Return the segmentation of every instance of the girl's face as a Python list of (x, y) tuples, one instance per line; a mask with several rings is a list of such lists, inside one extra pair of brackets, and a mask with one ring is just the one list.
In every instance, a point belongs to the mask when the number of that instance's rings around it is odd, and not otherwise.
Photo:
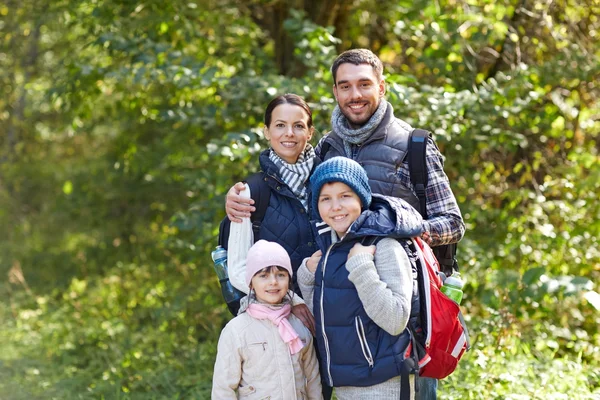
[(308, 141), (312, 138), (314, 127), (308, 127), (309, 117), (305, 110), (298, 106), (290, 104), (281, 104), (273, 109), (270, 125), (264, 129), (265, 136), (270, 142), (272, 148), (276, 153), (280, 157), (289, 164), (293, 164), (297, 162), (299, 156), (304, 150)]
[(318, 200), (318, 210), (322, 220), (326, 223), (337, 233), (340, 238), (344, 236), (353, 222), (359, 217), (362, 211), (360, 198), (349, 186), (341, 182), (330, 182), (322, 186)]
[(258, 271), (253, 277), (251, 281), (251, 286), (254, 290), (257, 298), (260, 302), (268, 304), (280, 304), (288, 291), (289, 285), (289, 275), (287, 270), (275, 266), (271, 266)]

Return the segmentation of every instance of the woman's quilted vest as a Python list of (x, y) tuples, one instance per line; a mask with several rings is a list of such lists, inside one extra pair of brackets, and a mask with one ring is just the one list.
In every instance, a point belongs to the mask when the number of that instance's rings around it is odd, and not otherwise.
[(318, 248), (315, 242), (308, 215), (302, 204), (279, 176), (278, 170), (268, 156), (270, 150), (265, 150), (260, 156), (261, 169), (265, 172), (265, 178), (271, 190), (269, 204), (259, 230), (259, 237), (255, 241), (262, 239), (276, 242), (282, 246), (290, 255), (293, 271), (293, 285), (295, 293), (302, 295), (296, 282), (296, 272), (304, 258), (311, 256)]

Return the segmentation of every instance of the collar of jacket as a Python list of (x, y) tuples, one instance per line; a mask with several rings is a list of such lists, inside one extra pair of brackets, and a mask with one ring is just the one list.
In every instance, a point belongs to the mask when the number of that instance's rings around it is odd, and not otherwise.
[[(389, 124), (395, 119), (393, 106), (387, 101), (387, 106), (386, 111), (382, 120), (378, 126), (374, 130), (361, 146), (365, 145), (377, 140), (380, 140), (385, 137)], [(328, 139), (325, 140), (332, 146), (341, 154), (345, 154), (342, 140), (333, 129), (327, 135)]]
[[(421, 215), (411, 206), (405, 201), (401, 199), (375, 194), (373, 194), (372, 203), (368, 210), (363, 211), (357, 219), (351, 226), (347, 234), (344, 236), (343, 241), (354, 239), (358, 237), (373, 236), (380, 236), (391, 237), (399, 239), (420, 236), (423, 230), (423, 220)], [(331, 229), (319, 218), (311, 222), (317, 240), (322, 251), (327, 249), (331, 244)]]
[[(259, 158), (259, 163), (262, 171), (270, 178), (272, 178), (272, 181), (268, 181), (269, 186), (287, 197), (296, 198), (296, 197), (286, 183), (284, 183), (279, 174), (279, 170), (273, 162), (269, 157), (270, 149), (266, 149), (260, 153)], [(311, 175), (314, 170), (320, 163), (320, 159), (316, 156)], [(310, 185), (307, 185), (307, 194), (310, 199)], [(279, 190), (277, 190), (277, 186), (281, 186)]]

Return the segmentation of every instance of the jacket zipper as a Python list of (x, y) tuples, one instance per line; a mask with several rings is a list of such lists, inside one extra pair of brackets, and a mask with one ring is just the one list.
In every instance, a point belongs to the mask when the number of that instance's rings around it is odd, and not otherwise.
[(368, 363), (371, 369), (374, 365), (373, 357), (367, 342), (362, 321), (359, 316), (355, 316), (355, 326), (363, 355)]
[(328, 340), (325, 330), (324, 311), (324, 303), (323, 299), (324, 297), (324, 293), (325, 269), (327, 264), (327, 260), (331, 250), (335, 243), (334, 243), (328, 249), (323, 262), (322, 273), (321, 292), (320, 303), (321, 323), (322, 329), (322, 333), (324, 340), (326, 352), (327, 368), (327, 372), (329, 381), (329, 385), (332, 387), (334, 386), (333, 381), (331, 374), (330, 361), (330, 351), (329, 347)]

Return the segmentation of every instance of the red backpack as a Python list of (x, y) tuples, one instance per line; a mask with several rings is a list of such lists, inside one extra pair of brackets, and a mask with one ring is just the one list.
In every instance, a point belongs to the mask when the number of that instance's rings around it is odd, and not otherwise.
[(413, 253), (417, 272), (417, 281), (419, 286), (420, 322), (421, 327), (409, 326), (416, 340), (416, 352), (419, 368), (419, 376), (439, 379), (443, 379), (453, 372), (462, 356), (470, 347), (468, 332), (458, 304), (441, 292), (440, 288), (443, 284), (442, 278), (443, 274), (431, 248), (419, 238), (411, 240), (417, 245), (408, 244)]

